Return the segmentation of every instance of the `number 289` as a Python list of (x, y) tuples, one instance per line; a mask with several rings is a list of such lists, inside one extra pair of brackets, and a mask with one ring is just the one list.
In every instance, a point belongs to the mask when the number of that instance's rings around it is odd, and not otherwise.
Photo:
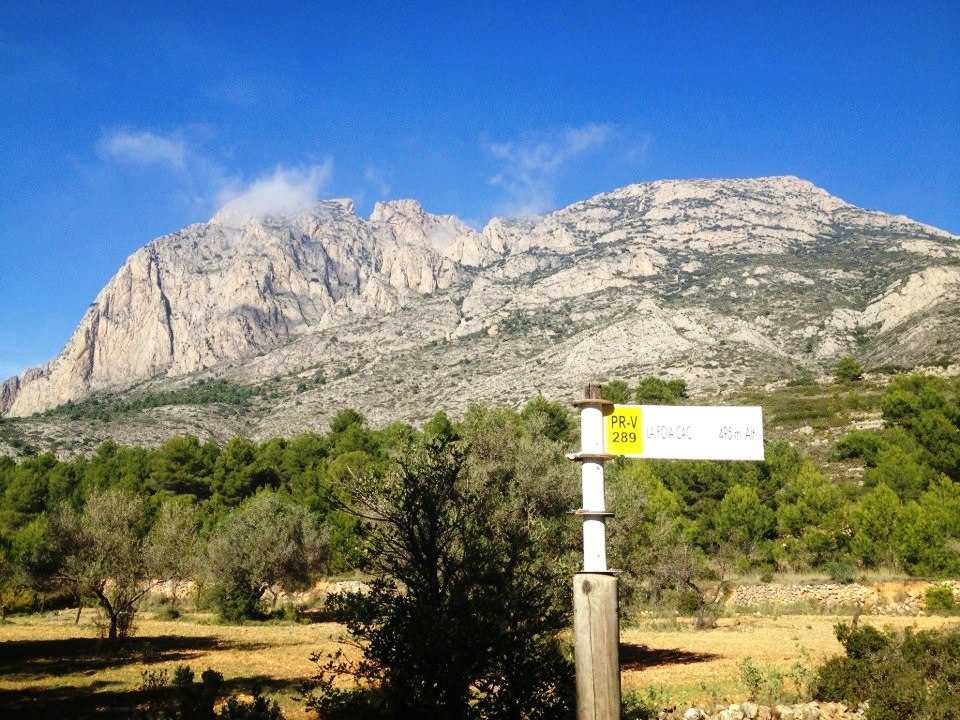
[(612, 431), (612, 441), (615, 443), (635, 443), (637, 440), (637, 433), (634, 431)]

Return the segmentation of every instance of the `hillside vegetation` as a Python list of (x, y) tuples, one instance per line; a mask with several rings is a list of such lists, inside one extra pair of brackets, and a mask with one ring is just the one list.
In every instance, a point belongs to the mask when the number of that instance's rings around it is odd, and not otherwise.
[[(658, 532), (690, 547), (704, 562), (723, 556), (740, 572), (819, 570), (848, 575), (879, 566), (925, 577), (960, 573), (955, 543), (960, 534), (960, 415), (957, 380), (918, 375), (898, 376), (883, 389), (861, 389), (854, 383), (826, 392), (818, 385), (796, 386), (778, 391), (794, 395), (766, 406), (766, 421), (786, 438), (802, 422), (828, 429), (841, 412), (879, 405), (882, 427), (843, 433), (828, 447), (810, 446), (813, 454), (784, 439), (768, 442), (765, 463), (734, 463), (618, 460), (608, 466), (609, 504), (618, 512), (611, 524), (612, 551), (618, 566), (639, 579), (652, 559), (646, 555)], [(145, 524), (151, 525), (164, 505), (174, 502), (193, 509), (202, 539), (214, 538), (227, 519), (256, 502), (258, 494), (272, 493), (281, 504), (304, 509), (326, 540), (325, 556), (319, 573), (357, 568), (356, 548), (363, 530), (338, 504), (358, 476), (383, 476), (412, 442), (442, 430), (476, 452), (492, 433), (515, 450), (550, 457), (570, 510), (578, 504), (575, 469), (562, 460), (562, 452), (574, 446), (576, 418), (562, 406), (536, 397), (519, 412), (476, 405), (456, 424), (439, 412), (421, 431), (401, 422), (373, 430), (356, 411), (341, 410), (327, 432), (257, 443), (238, 437), (220, 445), (187, 436), (173, 438), (153, 450), (104, 442), (92, 454), (62, 461), (47, 453), (16, 459), (0, 458), (0, 533), (5, 560), (6, 597), (24, 597), (16, 589), (30, 586), (16, 569), (38, 554), (51, 518), (64, 506), (79, 512), (92, 494), (113, 490), (143, 499)], [(604, 388), (617, 399), (657, 402), (686, 402), (684, 383), (645, 379), (638, 388), (614, 381)], [(576, 527), (565, 519), (570, 553), (576, 554)]]
[[(224, 624), (302, 615), (297, 595), (332, 573), (359, 572), (367, 578), (366, 589), (333, 595), (311, 611), (342, 622), (361, 654), (314, 653), (312, 674), (301, 690), (305, 705), (326, 717), (396, 717), (442, 707), (450, 716), (503, 717), (564, 717), (571, 705), (571, 662), (558, 640), (569, 623), (568, 577), (579, 565), (579, 525), (566, 514), (579, 504), (578, 470), (563, 454), (577, 444), (577, 417), (563, 406), (536, 396), (519, 410), (474, 404), (456, 423), (440, 412), (419, 429), (400, 421), (375, 429), (356, 410), (339, 410), (327, 432), (256, 442), (238, 436), (222, 444), (179, 435), (152, 449), (104, 442), (91, 455), (62, 459), (48, 453), (0, 459), (0, 606), (5, 613), (82, 605), (91, 608), (101, 635), (115, 644), (134, 633), (144, 604), (162, 590), (164, 617), (175, 618), (188, 608), (212, 611)], [(768, 408), (766, 461), (737, 463), (617, 460), (607, 465), (611, 565), (622, 570), (622, 608), (626, 619), (649, 607), (672, 607), (702, 629), (716, 626), (730, 582), (736, 575), (817, 572), (845, 582), (877, 568), (915, 576), (943, 577), (960, 575), (960, 379), (918, 374), (896, 376), (884, 385), (864, 383), (858, 371), (827, 387), (806, 382), (779, 388)], [(620, 402), (679, 403), (690, 401), (685, 382), (645, 377), (635, 384), (612, 379), (603, 386), (605, 396)], [(835, 684), (822, 691), (828, 697), (874, 697), (872, 688), (848, 690)], [(167, 694), (204, 687), (180, 672)], [(872, 426), (849, 429), (850, 420), (876, 408)], [(947, 591), (927, 602), (954, 607)], [(360, 684), (345, 690), (336, 679), (348, 675)]]

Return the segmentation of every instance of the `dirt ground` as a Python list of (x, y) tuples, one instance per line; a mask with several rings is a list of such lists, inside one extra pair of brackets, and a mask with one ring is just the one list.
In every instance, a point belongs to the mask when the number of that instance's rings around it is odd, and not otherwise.
[[(174, 621), (159, 621), (144, 612), (135, 636), (120, 652), (106, 652), (94, 629), (92, 611), (74, 625), (75, 612), (64, 611), (37, 616), (15, 617), (0, 625), (0, 717), (62, 717), (74, 715), (81, 708), (92, 710), (134, 706), (144, 670), (165, 670), (170, 674), (178, 664), (189, 664), (197, 674), (210, 666), (224, 675), (228, 691), (246, 693), (255, 685), (277, 698), (289, 718), (305, 718), (301, 704), (294, 699), (298, 683), (312, 674), (311, 652), (335, 650), (343, 628), (335, 624), (256, 624), (240, 626), (217, 625), (201, 614)], [(646, 621), (622, 631), (623, 689), (651, 689), (680, 703), (744, 699), (744, 690), (739, 682), (739, 664), (749, 656), (760, 666), (787, 670), (798, 660), (808, 665), (841, 649), (832, 634), (837, 617), (801, 616), (724, 618), (717, 629), (696, 632), (681, 624), (659, 620)], [(956, 620), (921, 617), (917, 618), (864, 616), (860, 621), (880, 627), (939, 627)]]
[[(722, 619), (716, 629), (697, 631), (655, 619), (621, 631), (622, 679), (625, 690), (633, 688), (654, 689), (678, 704), (736, 702), (746, 699), (739, 668), (744, 659), (749, 658), (761, 669), (775, 668), (788, 676), (795, 663), (811, 669), (824, 658), (842, 652), (832, 629), (838, 621), (850, 622), (850, 616), (839, 617), (824, 615), (786, 615), (778, 617), (742, 616)], [(859, 622), (883, 629), (913, 627), (919, 629), (936, 628), (955, 623), (957, 619), (930, 617), (861, 616)]]

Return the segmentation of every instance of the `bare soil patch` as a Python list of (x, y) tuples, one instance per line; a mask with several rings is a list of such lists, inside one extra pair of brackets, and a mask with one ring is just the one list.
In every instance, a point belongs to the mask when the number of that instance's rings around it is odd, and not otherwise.
[[(143, 670), (166, 670), (170, 675), (178, 664), (188, 664), (198, 673), (209, 667), (223, 673), (228, 693), (249, 693), (255, 686), (276, 697), (289, 718), (306, 718), (300, 703), (295, 700), (297, 685), (314, 672), (308, 656), (315, 651), (336, 651), (344, 629), (335, 623), (218, 625), (207, 615), (196, 614), (174, 621), (156, 620), (144, 612), (136, 636), (114, 648), (97, 637), (92, 612), (84, 612), (79, 625), (74, 625), (75, 611), (62, 611), (42, 615), (14, 617), (0, 626), (0, 715), (4, 717), (58, 718), (88, 715), (115, 716), (144, 700), (139, 691)], [(795, 615), (776, 617), (745, 616), (722, 619), (718, 628), (704, 631), (691, 630), (684, 624), (651, 619), (623, 630), (621, 651), (624, 689), (653, 687), (678, 703), (737, 701), (745, 699), (738, 668), (744, 658), (786, 670), (795, 662), (814, 662), (841, 650), (833, 635), (833, 625), (844, 617)], [(942, 627), (956, 618), (863, 616), (859, 622), (881, 627)]]

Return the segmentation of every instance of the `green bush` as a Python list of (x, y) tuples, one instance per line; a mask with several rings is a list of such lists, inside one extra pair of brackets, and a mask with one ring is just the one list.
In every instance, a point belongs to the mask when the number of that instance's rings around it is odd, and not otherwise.
[(200, 682), (195, 682), (195, 672), (187, 665), (178, 665), (174, 671), (172, 681), (168, 681), (167, 670), (145, 670), (142, 674), (141, 692), (147, 700), (139, 706), (136, 717), (146, 720), (284, 720), (277, 702), (265, 699), (255, 688), (252, 699), (247, 702), (231, 696), (216, 713), (214, 707), (223, 687), (224, 679), (221, 673), (208, 669), (201, 674)]
[(747, 690), (750, 699), (768, 705), (773, 705), (785, 699), (785, 678), (783, 673), (775, 667), (762, 667), (755, 664), (752, 658), (747, 657), (741, 663), (739, 667), (741, 682)]
[(165, 603), (155, 614), (156, 619), (163, 620), (175, 620), (181, 618), (181, 613), (179, 609), (174, 606)]
[(837, 638), (845, 648), (845, 655), (831, 658), (818, 668), (811, 686), (813, 696), (818, 700), (843, 702), (852, 707), (867, 701), (865, 720), (940, 720), (960, 718), (960, 628), (914, 632), (909, 628), (901, 633), (892, 631), (883, 633), (873, 628), (839, 624), (836, 628)]
[(684, 616), (692, 616), (699, 610), (701, 602), (700, 596), (692, 590), (681, 590), (676, 593), (674, 600), (674, 605), (678, 613)]
[(856, 580), (857, 569), (854, 564), (847, 561), (833, 561), (828, 563), (825, 568), (831, 580), (837, 583), (844, 584), (848, 584), (852, 583)]
[(958, 607), (953, 595), (952, 589), (946, 585), (930, 586), (925, 593), (925, 608), (928, 613), (951, 615), (957, 613)]
[(853, 382), (861, 380), (863, 376), (863, 369), (859, 362), (851, 356), (843, 356), (834, 364), (834, 375), (838, 381), (845, 382)]
[(681, 379), (666, 380), (656, 377), (645, 377), (640, 379), (634, 395), (636, 402), (642, 404), (660, 404), (675, 405), (687, 398), (687, 389), (686, 382)]
[(622, 720), (654, 720), (665, 703), (666, 698), (657, 690), (650, 687), (643, 691), (637, 689), (629, 690), (623, 693), (621, 704), (621, 714)]

